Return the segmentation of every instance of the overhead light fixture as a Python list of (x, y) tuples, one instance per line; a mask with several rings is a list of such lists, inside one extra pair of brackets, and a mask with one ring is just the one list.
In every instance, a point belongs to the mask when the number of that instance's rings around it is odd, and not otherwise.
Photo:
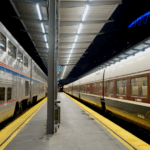
[(75, 45), (75, 43), (73, 43), (72, 49), (74, 49)]
[(77, 34), (74, 41), (76, 44), (78, 37), (78, 35)]
[(39, 5), (38, 4), (36, 5), (39, 17), (40, 20), (42, 20), (42, 18)]
[(89, 7), (89, 5), (86, 5), (86, 7), (83, 14), (82, 19), (82, 21), (84, 21), (88, 11)]
[(82, 27), (82, 23), (80, 23), (77, 33), (78, 35), (80, 32)]
[(46, 35), (45, 34), (44, 37), (46, 43), (47, 41)]
[(45, 33), (45, 31), (43, 23), (41, 23), (41, 25), (43, 33)]
[(48, 43), (46, 43), (47, 48), (49, 48)]
[[(75, 38), (71, 51), (68, 59), (67, 64), (68, 64), (73, 50), (75, 46), (75, 42), (76, 43), (78, 39), (78, 35), (76, 35)], [(82, 21), (84, 21), (88, 11), (89, 7), (89, 5), (86, 5), (82, 18)], [(79, 34), (82, 28), (82, 23), (80, 23), (78, 29), (77, 34)], [(67, 66), (65, 66), (65, 68), (61, 79), (62, 79), (65, 72)]]
[(5, 47), (3, 44), (0, 44), (0, 46)]
[(65, 71), (67, 66), (66, 65), (62, 75), (61, 80), (63, 78)]

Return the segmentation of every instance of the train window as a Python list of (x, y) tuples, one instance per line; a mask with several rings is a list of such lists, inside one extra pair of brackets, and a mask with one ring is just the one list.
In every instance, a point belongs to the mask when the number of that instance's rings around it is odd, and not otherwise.
[(8, 54), (14, 58), (16, 59), (16, 48), (9, 40), (8, 45)]
[(77, 85), (75, 88), (75, 91), (77, 91)]
[(18, 49), (18, 53), (17, 60), (21, 63), (23, 63), (23, 55)]
[(28, 96), (29, 94), (29, 81), (25, 81), (25, 96)]
[(6, 51), (6, 38), (1, 32), (0, 34), (0, 48), (1, 50)]
[(80, 88), (79, 90), (81, 93), (82, 89), (82, 86), (80, 84)]
[(99, 83), (96, 83), (96, 92), (98, 95), (99, 87)]
[(104, 93), (103, 92), (103, 82), (102, 82), (98, 85), (100, 85), (100, 94)]
[(132, 96), (136, 96), (147, 97), (147, 78), (145, 75), (144, 77), (140, 77), (134, 78), (131, 79), (131, 85), (130, 83), (131, 87), (131, 94)]
[(11, 98), (12, 88), (7, 88), (7, 101), (11, 101)]
[(24, 66), (28, 67), (28, 60), (24, 55)]
[(87, 87), (87, 91), (89, 94), (90, 90), (90, 85), (88, 85)]
[(113, 94), (113, 81), (110, 81), (106, 82), (107, 95), (108, 94)]
[(5, 100), (5, 88), (4, 87), (0, 87), (0, 103), (3, 103)]
[(80, 87), (80, 92), (84, 92), (84, 86), (82, 84)]
[(116, 87), (117, 89), (116, 92), (117, 90), (116, 94), (122, 95), (126, 95), (126, 80), (124, 79), (120, 80), (117, 80), (117, 84)]
[(34, 68), (34, 72), (37, 73), (37, 69), (35, 65)]

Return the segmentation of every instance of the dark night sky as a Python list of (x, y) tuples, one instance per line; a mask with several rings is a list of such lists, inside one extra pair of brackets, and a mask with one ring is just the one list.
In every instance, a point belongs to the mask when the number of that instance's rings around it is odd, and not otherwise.
[[(87, 54), (81, 59), (80, 60), (76, 66), (69, 75), (68, 77), (68, 81), (73, 78), (73, 80), (98, 65), (99, 65), (105, 61), (118, 54), (120, 49), (115, 53), (111, 51), (106, 51), (108, 50), (106, 49), (110, 49), (114, 50), (118, 43), (121, 45), (121, 48), (127, 48), (127, 45), (124, 44), (123, 41), (128, 42), (128, 40), (131, 44), (131, 45), (146, 37), (148, 33), (144, 34), (145, 33), (147, 28), (143, 29), (145, 27), (138, 29), (127, 29), (127, 27), (130, 23), (143, 14), (149, 11), (150, 11), (149, 2), (148, 0), (123, 0), (122, 6), (121, 4), (110, 18), (114, 20), (114, 21), (115, 22), (106, 24), (102, 30), (102, 32), (105, 32), (106, 34), (99, 36), (96, 37), (94, 41), (89, 47), (87, 50), (88, 54)], [(27, 33), (21, 31), (20, 29), (24, 29), (24, 28), (19, 20), (13, 18), (12, 16), (17, 16), (14, 10), (9, 1), (10, 0), (3, 0), (2, 2), (1, 0), (0, 11), (0, 20), (4, 25), (17, 40), (22, 46), (36, 62), (43, 70), (46, 73), (46, 69), (42, 63), (40, 57), (36, 56), (34, 45), (32, 43)], [(132, 39), (136, 38), (134, 37), (140, 37), (138, 36), (142, 36), (142, 38), (137, 38), (136, 41)], [(102, 51), (107, 53), (109, 52), (109, 56), (104, 53), (99, 53)], [(110, 45), (112, 47), (107, 47), (106, 45)], [(111, 54), (111, 52), (113, 53), (115, 54)], [(99, 57), (101, 54), (101, 58)]]

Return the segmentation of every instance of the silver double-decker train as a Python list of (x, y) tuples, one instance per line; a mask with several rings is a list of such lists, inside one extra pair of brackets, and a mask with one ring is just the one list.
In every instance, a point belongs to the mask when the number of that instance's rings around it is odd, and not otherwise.
[(47, 95), (47, 77), (44, 73), (40, 68), (26, 52), (22, 47), (6, 28), (4, 27), (2, 23), (0, 23), (0, 123), (12, 116), (16, 114), (17, 111), (27, 106), (28, 105), (32, 104), (39, 100), (43, 98)]

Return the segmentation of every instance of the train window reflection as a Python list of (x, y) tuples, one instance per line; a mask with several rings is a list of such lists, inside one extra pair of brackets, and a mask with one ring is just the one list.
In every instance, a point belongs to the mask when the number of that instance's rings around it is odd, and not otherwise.
[(28, 96), (29, 94), (29, 81), (25, 81), (25, 96)]
[(117, 80), (117, 87), (116, 85), (117, 89), (116, 92), (117, 90), (116, 94), (122, 95), (126, 95), (126, 80), (124, 79), (120, 80)]
[(0, 103), (3, 103), (5, 100), (5, 88), (4, 87), (0, 87)]
[(25, 56), (24, 59), (24, 66), (28, 67), (28, 60)]
[(84, 92), (84, 86), (82, 84), (80, 87), (80, 92)]
[(90, 90), (90, 85), (86, 85), (86, 92), (88, 92), (89, 94)]
[(23, 63), (23, 55), (18, 49), (18, 53), (17, 60), (22, 63)]
[(11, 96), (12, 90), (11, 88), (7, 88), (7, 101), (10, 101), (11, 100)]
[(146, 76), (144, 77), (132, 78), (131, 81), (131, 94), (132, 96), (136, 96), (147, 97), (147, 77)]
[(6, 38), (1, 32), (0, 34), (0, 48), (1, 50), (6, 51)]
[(107, 95), (108, 94), (113, 94), (113, 81), (110, 81), (106, 82)]
[(14, 58), (16, 58), (16, 48), (9, 40), (8, 45), (8, 54)]

